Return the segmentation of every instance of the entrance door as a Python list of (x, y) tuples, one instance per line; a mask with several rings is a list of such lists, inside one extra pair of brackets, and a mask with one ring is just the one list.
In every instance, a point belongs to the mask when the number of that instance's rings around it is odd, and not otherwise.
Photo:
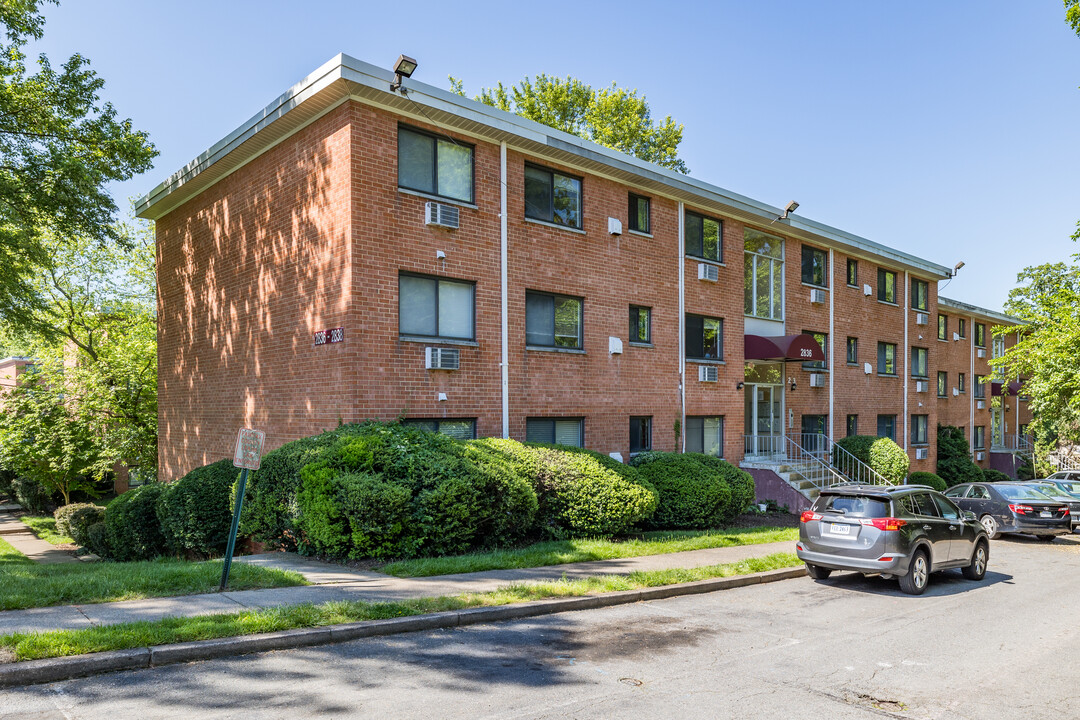
[(782, 454), (784, 450), (783, 444), (782, 385), (745, 384), (745, 426), (750, 432), (747, 450), (749, 455), (772, 456)]
[(1001, 447), (1004, 445), (1005, 426), (1004, 425), (1004, 414), (1001, 408), (992, 408), (991, 419), (991, 442), (992, 448)]

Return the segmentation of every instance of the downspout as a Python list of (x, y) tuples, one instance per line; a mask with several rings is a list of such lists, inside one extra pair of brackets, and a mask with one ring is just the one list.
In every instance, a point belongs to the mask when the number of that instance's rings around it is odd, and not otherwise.
[(686, 424), (685, 351), (685, 281), (684, 232), (685, 228), (684, 211), (684, 203), (678, 202), (678, 244), (677, 253), (679, 265), (678, 275), (679, 289), (678, 343), (679, 351), (679, 382), (680, 404), (680, 434), (678, 451), (685, 452)]
[(502, 411), (502, 438), (509, 438), (509, 395), (508, 352), (508, 244), (507, 189), (507, 144), (503, 140), (500, 145), (500, 175), (501, 193), (500, 220), (501, 230), (500, 247), (501, 337), (501, 389)]
[(828, 354), (829, 392), (828, 419), (828, 437), (831, 439), (835, 438), (834, 429), (835, 422), (834, 413), (834, 387), (835, 383), (834, 368), (834, 362), (836, 346), (834, 308), (834, 301), (836, 282), (834, 274), (834, 251), (829, 249), (829, 281), (830, 285), (829, 296), (829, 349)]
[(903, 437), (904, 441), (903, 446), (906, 453), (909, 449), (909, 424), (910, 420), (908, 410), (908, 401), (910, 373), (909, 319), (910, 311), (910, 272), (905, 270), (904, 281), (904, 302), (903, 306), (904, 320), (904, 365), (903, 388), (903, 421), (904, 432)]

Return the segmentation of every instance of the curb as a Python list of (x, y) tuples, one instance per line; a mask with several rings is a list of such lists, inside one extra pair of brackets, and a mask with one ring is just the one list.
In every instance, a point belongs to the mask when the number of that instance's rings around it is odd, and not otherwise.
[(252, 653), (305, 647), (365, 638), (436, 629), (441, 629), (582, 610), (724, 590), (807, 576), (805, 567), (799, 566), (749, 575), (712, 579), (644, 589), (444, 612), (383, 620), (365, 621), (322, 627), (299, 629), (251, 635), (12, 663), (0, 664), (0, 688), (51, 682), (121, 670), (138, 669)]

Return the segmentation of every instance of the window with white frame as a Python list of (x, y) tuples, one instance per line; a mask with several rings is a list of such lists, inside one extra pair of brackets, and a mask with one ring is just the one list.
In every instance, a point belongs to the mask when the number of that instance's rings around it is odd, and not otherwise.
[(773, 320), (783, 320), (784, 239), (748, 227), (744, 231), (744, 313), (749, 316)]
[(531, 291), (526, 291), (526, 344), (532, 346), (580, 349), (583, 343), (582, 326), (583, 302), (581, 298)]
[(399, 335), (406, 336), (468, 340), (475, 340), (475, 284), (443, 278), (402, 273), (399, 276)]
[(721, 415), (712, 417), (687, 417), (685, 426), (686, 438), (686, 451), (706, 454), (718, 457), (723, 457), (724, 449), (724, 419)]
[(398, 183), (399, 187), (466, 202), (473, 202), (474, 171), (473, 146), (411, 128), (399, 126), (398, 137)]
[(531, 442), (564, 445), (578, 447), (583, 447), (583, 438), (584, 422), (583, 418), (545, 418), (533, 417), (526, 419), (526, 441)]

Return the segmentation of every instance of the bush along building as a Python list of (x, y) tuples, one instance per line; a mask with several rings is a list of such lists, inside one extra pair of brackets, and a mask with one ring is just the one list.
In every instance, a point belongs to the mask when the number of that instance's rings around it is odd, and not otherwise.
[(934, 471), (938, 423), (961, 426), (982, 467), (1010, 465), (1027, 420), (1025, 402), (1006, 386), (996, 404), (986, 360), (993, 350), (990, 326), (1011, 323), (1005, 316), (937, 296), (937, 284), (954, 270), (694, 179), (413, 80), (394, 90), (395, 74), (339, 54), (142, 198), (137, 213), (156, 222), (159, 301), (159, 474), (165, 480), (229, 455), (237, 427), (264, 429), (268, 448), (362, 418), (400, 419), (458, 437), (501, 437), (584, 446), (624, 460), (641, 451), (697, 451), (719, 456), (753, 471), (759, 495), (804, 504), (808, 489), (838, 476), (832, 439), (854, 434), (891, 436), (910, 455), (912, 471)]

